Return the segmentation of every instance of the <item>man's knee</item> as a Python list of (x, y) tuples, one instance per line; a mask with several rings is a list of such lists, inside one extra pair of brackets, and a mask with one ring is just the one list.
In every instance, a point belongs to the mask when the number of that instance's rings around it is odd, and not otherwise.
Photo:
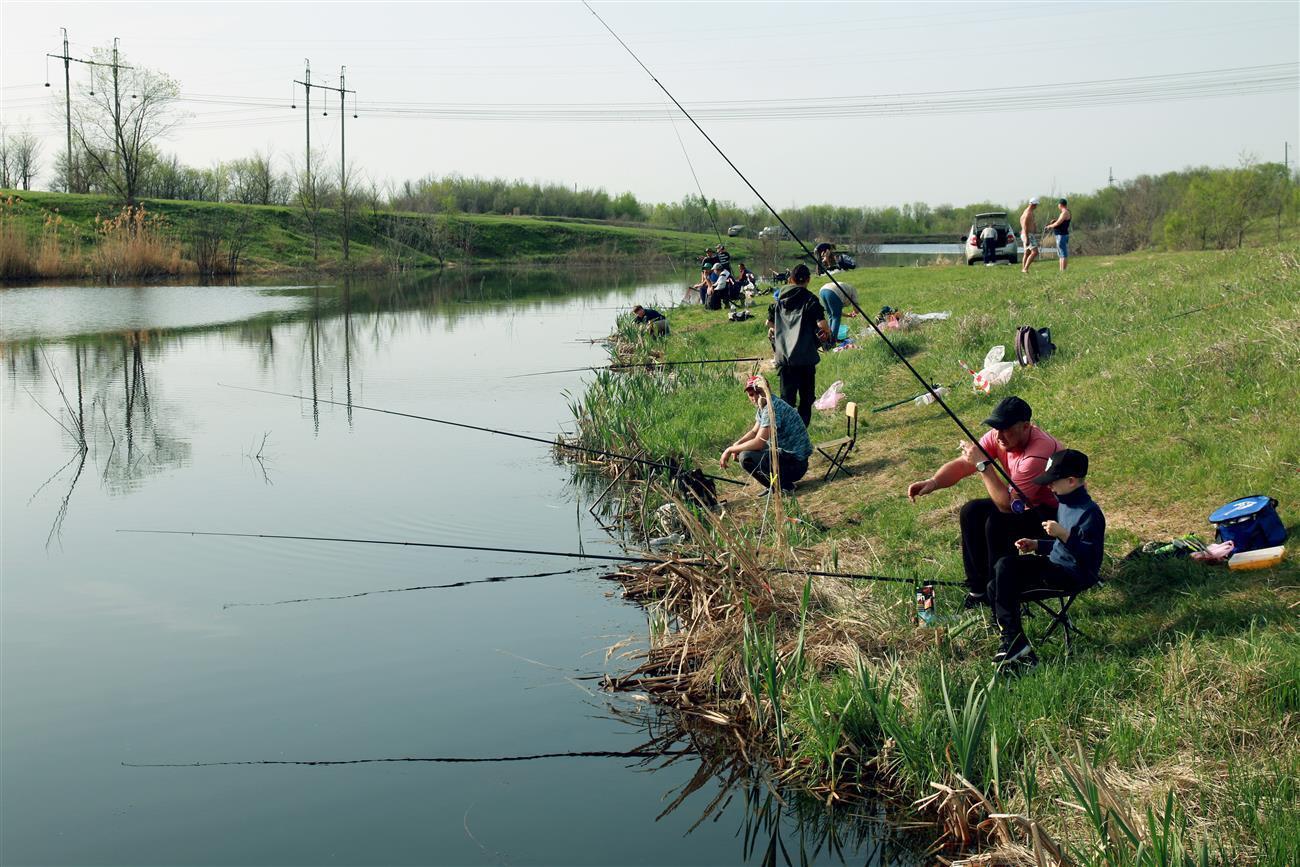
[(977, 524), (982, 526), (987, 520), (996, 507), (991, 499), (978, 499), (968, 501), (962, 506), (959, 512), (959, 523), (964, 527), (970, 527)]
[(740, 455), (740, 462), (742, 469), (751, 474), (758, 470), (762, 461), (763, 453), (756, 451), (743, 451)]

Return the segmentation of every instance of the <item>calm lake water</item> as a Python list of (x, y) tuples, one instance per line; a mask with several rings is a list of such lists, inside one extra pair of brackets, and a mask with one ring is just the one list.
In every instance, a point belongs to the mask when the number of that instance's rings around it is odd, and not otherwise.
[[(603, 336), (632, 301), (668, 303), (679, 291), (678, 279), (631, 281), (505, 272), (456, 281), (386, 281), (314, 287), (43, 287), (0, 290), (3, 362), (3, 521), (0, 560), (0, 861), (6, 864), (726, 864), (801, 861), (858, 864), (916, 863), (883, 844), (880, 826), (793, 802), (782, 811), (759, 789), (739, 791), (706, 821), (692, 828), (721, 788), (713, 781), (659, 817), (700, 766), (693, 756), (662, 766), (625, 758), (566, 758), (475, 764), (395, 763), (138, 768), (129, 764), (505, 756), (636, 748), (668, 724), (642, 703), (602, 693), (589, 677), (627, 664), (604, 650), (624, 637), (646, 635), (645, 616), (592, 571), (441, 589), (358, 594), (587, 565), (548, 557), (255, 539), (124, 534), (121, 529), (148, 528), (359, 537), (539, 549), (619, 551), (587, 514), (585, 496), (543, 446), (336, 406), (233, 390), (220, 384), (269, 389), (452, 419), (549, 437), (568, 421), (565, 393), (581, 389), (582, 375), (510, 379), (509, 374), (604, 362), (603, 349), (574, 339)], [(263, 605), (324, 595), (350, 598)]]

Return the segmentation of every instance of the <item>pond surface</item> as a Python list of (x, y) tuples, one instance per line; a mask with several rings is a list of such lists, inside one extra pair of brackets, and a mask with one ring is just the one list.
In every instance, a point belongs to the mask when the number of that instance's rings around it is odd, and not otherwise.
[[(600, 553), (620, 550), (587, 515), (588, 501), (544, 446), (323, 403), (364, 404), (551, 437), (569, 418), (564, 393), (581, 389), (581, 375), (509, 379), (509, 374), (604, 362), (603, 349), (575, 338), (603, 336), (631, 301), (667, 305), (680, 283), (669, 278), (625, 281), (515, 272), (452, 282), (377, 282), (274, 290), (196, 286), (20, 288), (0, 292), (4, 325), (2, 553), (0, 557), (0, 860), (7, 864), (728, 864), (776, 861), (859, 864), (901, 864), (877, 825), (797, 805), (782, 809), (756, 789), (742, 791), (693, 829), (721, 786), (713, 781), (659, 817), (700, 766), (694, 755), (667, 764), (630, 758), (568, 757), (509, 762), (138, 767), (134, 764), (517, 756), (582, 751), (633, 751), (668, 724), (642, 703), (602, 693), (590, 677), (628, 665), (604, 649), (627, 636), (645, 636), (645, 617), (594, 570), (430, 590), (371, 592), (583, 567), (590, 562), (536, 556), (275, 540), (120, 533), (145, 528), (356, 537)], [(223, 387), (219, 383), (316, 396), (304, 402)]]

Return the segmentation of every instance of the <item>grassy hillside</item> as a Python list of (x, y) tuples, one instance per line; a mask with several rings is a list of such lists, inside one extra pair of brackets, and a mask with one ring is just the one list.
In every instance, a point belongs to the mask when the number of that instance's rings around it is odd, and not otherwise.
[[(374, 271), (483, 263), (569, 261), (599, 263), (611, 258), (635, 257), (680, 263), (716, 241), (714, 236), (557, 218), (467, 215), (429, 215), (362, 210), (351, 219), (350, 265)], [(343, 269), (340, 214), (326, 210), (318, 216), (319, 254), (314, 256), (313, 219), (300, 208), (186, 201), (143, 200), (148, 221), (181, 269), (193, 270), (197, 244), (205, 237), (221, 239), (223, 255), (234, 238), (242, 238), (245, 271), (328, 270)], [(15, 277), (39, 276), (61, 262), (62, 270), (43, 275), (77, 274), (94, 269), (93, 251), (104, 244), (102, 222), (121, 214), (120, 204), (104, 196), (0, 190), (0, 216), (9, 242), (30, 247), (31, 273), (14, 273), (10, 267), (0, 270)], [(49, 269), (36, 269), (43, 239), (57, 235)], [(736, 238), (732, 250), (741, 256), (755, 254), (758, 243)]]
[[(1035, 423), (1092, 458), (1089, 488), (1108, 516), (1106, 584), (1079, 597), (1076, 623), (1092, 637), (1067, 657), (1058, 638), (1040, 648), (1041, 666), (1018, 679), (992, 679), (996, 632), (959, 609), (961, 590), (938, 588), (941, 630), (912, 626), (909, 585), (864, 584), (813, 601), (808, 632), (839, 635), (840, 645), (811, 648), (811, 673), (791, 679), (776, 696), (788, 717), (787, 774), (824, 795), (846, 767), (878, 771), (903, 804), (935, 793), (931, 782), (977, 792), (1005, 810), (1037, 821), (1084, 865), (1184, 863), (1141, 859), (1116, 830), (1120, 813), (1082, 812), (1065, 761), (1090, 768), (1101, 793), (1137, 818), (1137, 838), (1153, 842), (1172, 792), (1171, 825), (1185, 849), (1205, 841), (1210, 864), (1300, 864), (1300, 554), (1300, 244), (1243, 251), (1075, 258), (1065, 274), (1050, 260), (1031, 269), (950, 267), (862, 270), (848, 274), (869, 314), (885, 305), (915, 312), (952, 311), (952, 319), (890, 334), (922, 374), (952, 386), (951, 407), (973, 430), (1001, 396), (1019, 394), (1033, 406)], [(984, 495), (975, 478), (911, 504), (905, 489), (957, 455), (960, 432), (938, 407), (905, 405), (876, 415), (865, 410), (919, 393), (920, 385), (869, 332), (858, 349), (825, 356), (817, 375), (819, 392), (837, 378), (865, 413), (849, 476), (824, 484), (820, 457), (784, 508), (800, 519), (783, 548), (771, 534), (772, 509), (753, 492), (722, 491), (739, 533), (760, 559), (915, 578), (961, 580), (956, 514), (964, 500)], [(685, 455), (716, 472), (719, 453), (752, 423), (753, 412), (740, 387), (740, 371), (715, 364), (659, 378), (601, 375), (580, 407), (608, 445), (626, 449), (630, 430), (651, 453)], [(1196, 532), (1210, 539), (1209, 512), (1229, 500), (1256, 492), (1273, 495), (1292, 534), (1289, 559), (1274, 569), (1241, 573), (1181, 560), (1125, 564), (1122, 557), (1140, 542)], [(763, 319), (764, 302), (749, 323), (695, 307), (671, 312), (672, 336), (660, 345), (674, 359), (771, 355)], [(976, 366), (993, 344), (1011, 344), (1017, 325), (1051, 326), (1060, 353), (1042, 366), (1017, 369), (1010, 384), (987, 396), (974, 394), (957, 360)], [(1023, 828), (1003, 838), (991, 822), (965, 848), (998, 848), (1007, 863), (1031, 863)], [(816, 414), (810, 430), (814, 443), (843, 434), (842, 410)], [(973, 743), (962, 733), (979, 715), (964, 699), (970, 686), (985, 697), (984, 723)], [(786, 618), (785, 652), (795, 647), (798, 610)], [(773, 699), (756, 695), (733, 707), (763, 707)], [(704, 668), (725, 671), (725, 650)], [(944, 808), (930, 804), (923, 815), (943, 819)], [(848, 319), (855, 335), (868, 331), (860, 319)], [(845, 663), (860, 653), (862, 669)]]

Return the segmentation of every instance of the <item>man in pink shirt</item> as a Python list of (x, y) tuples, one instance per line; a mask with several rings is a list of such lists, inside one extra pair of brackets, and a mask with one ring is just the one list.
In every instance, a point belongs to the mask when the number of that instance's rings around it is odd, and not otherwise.
[[(981, 450), (968, 441), (961, 441), (961, 456), (943, 465), (931, 478), (910, 485), (907, 492), (911, 500), (951, 486), (970, 475), (979, 474), (988, 497), (964, 503), (959, 518), (964, 569), (969, 590), (966, 606), (987, 604), (986, 592), (995, 564), (1001, 557), (1015, 554), (1015, 540), (1040, 534), (1042, 522), (1056, 519), (1057, 499), (1048, 487), (1034, 483), (1034, 478), (1042, 474), (1051, 455), (1064, 447), (1059, 442), (1031, 423), (1032, 409), (1023, 399), (1012, 395), (1000, 401), (984, 423), (991, 428), (980, 440)], [(996, 462), (1009, 474), (1015, 487), (1008, 486), (992, 464)]]

